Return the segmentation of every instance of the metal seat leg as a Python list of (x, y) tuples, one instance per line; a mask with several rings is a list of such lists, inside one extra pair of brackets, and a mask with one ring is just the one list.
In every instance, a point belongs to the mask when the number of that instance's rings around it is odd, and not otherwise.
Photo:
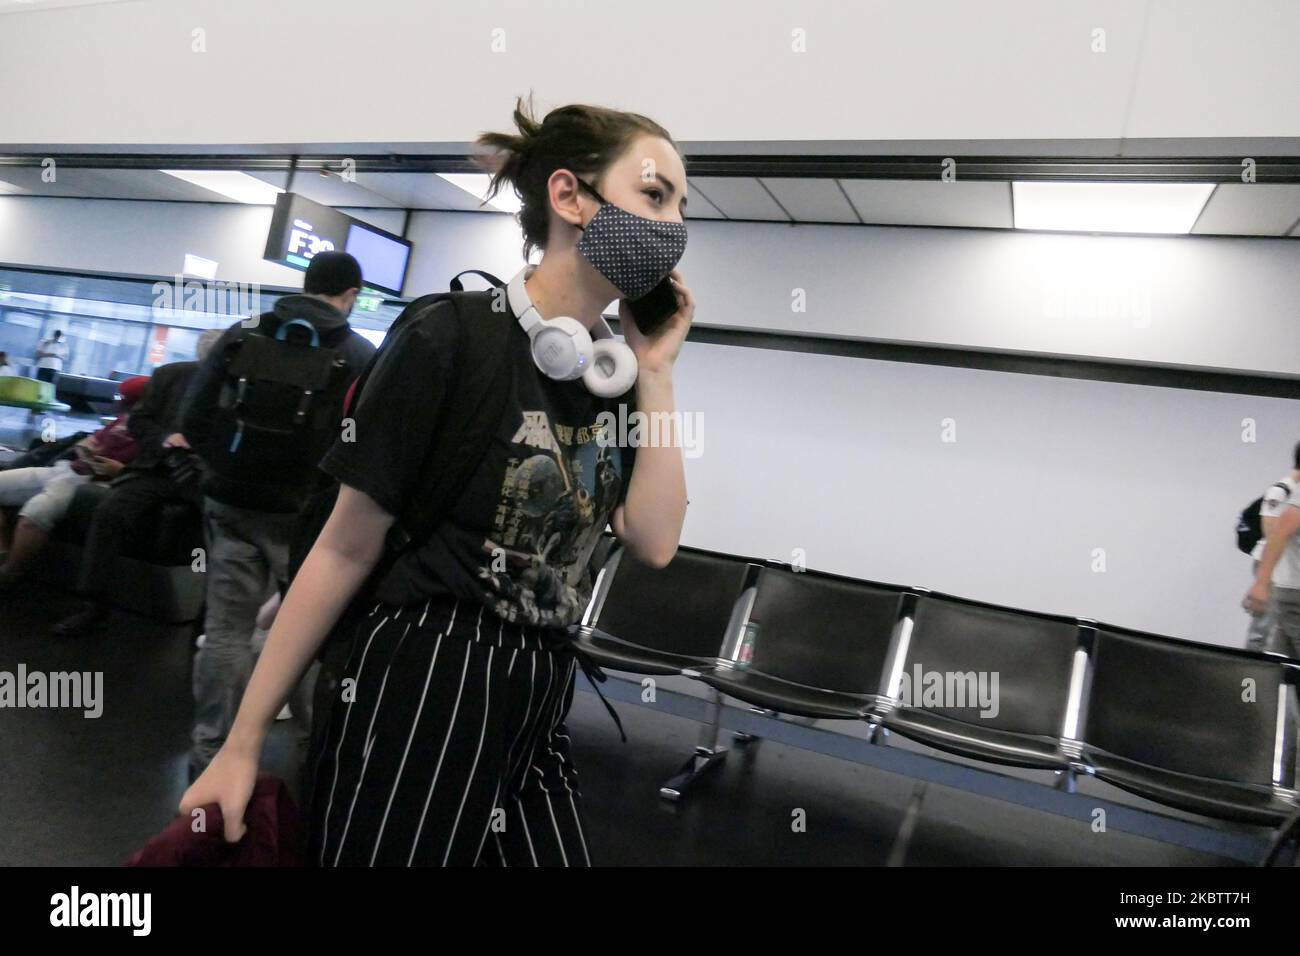
[(1054, 784), (1054, 788), (1069, 794), (1073, 794), (1077, 792), (1077, 780), (1075, 772), (1072, 768), (1061, 771), (1056, 771), (1057, 779)]
[(723, 761), (728, 749), (718, 745), (720, 726), (721, 694), (714, 689), (711, 693), (709, 720), (701, 726), (700, 737), (694, 753), (671, 779), (659, 789), (660, 796), (667, 800), (678, 801), (683, 797), (688, 788), (712, 768)]

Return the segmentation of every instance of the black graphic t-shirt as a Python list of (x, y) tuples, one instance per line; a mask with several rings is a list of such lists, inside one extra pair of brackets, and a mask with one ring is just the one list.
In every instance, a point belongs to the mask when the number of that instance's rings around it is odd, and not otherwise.
[[(428, 541), (405, 558), (411, 603), (445, 595), (483, 602), (498, 616), (515, 623), (561, 628), (579, 620), (592, 594), (589, 558), (615, 507), (625, 500), (635, 449), (610, 442), (599, 442), (602, 411), (618, 422), (620, 402), (632, 410), (633, 392), (611, 400), (593, 396), (580, 380), (564, 382), (549, 379), (533, 363), (527, 334), (516, 323), (510, 337), (510, 390), (505, 413), (488, 453), (446, 519)], [(451, 314), (402, 330), (372, 371), (354, 411), (352, 441), (340, 436), (321, 463), (321, 469), (366, 494), (391, 514), (400, 514), (429, 481), (420, 473), (441, 415), (457, 346), (458, 327)]]

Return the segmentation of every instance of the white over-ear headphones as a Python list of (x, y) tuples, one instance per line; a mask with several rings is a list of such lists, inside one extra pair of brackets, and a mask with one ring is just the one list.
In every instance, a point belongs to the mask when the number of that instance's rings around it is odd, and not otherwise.
[(634, 385), (638, 372), (636, 356), (629, 346), (616, 340), (603, 317), (599, 318), (591, 334), (577, 319), (565, 315), (544, 320), (535, 309), (525, 288), (525, 281), (536, 267), (528, 264), (508, 283), (507, 292), (510, 308), (530, 338), (532, 356), (537, 367), (551, 379), (567, 381), (581, 377), (588, 390), (599, 397), (610, 398), (623, 394)]

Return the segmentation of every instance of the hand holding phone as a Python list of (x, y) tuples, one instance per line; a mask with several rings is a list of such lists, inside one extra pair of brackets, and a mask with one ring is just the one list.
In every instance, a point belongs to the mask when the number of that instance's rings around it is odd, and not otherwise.
[[(620, 328), (628, 344), (635, 352), (639, 371), (664, 372), (672, 367), (689, 332), (695, 313), (695, 299), (678, 270), (674, 270), (657, 289), (638, 300), (619, 299)], [(671, 307), (666, 300), (670, 295), (675, 302)], [(652, 298), (658, 301), (651, 305)]]
[(646, 336), (653, 335), (678, 309), (679, 305), (677, 295), (671, 284), (671, 277), (666, 277), (648, 293), (634, 300), (628, 300), (627, 305), (639, 330)]
[(90, 465), (92, 471), (97, 477), (114, 478), (123, 472), (126, 466), (118, 460), (96, 455)]

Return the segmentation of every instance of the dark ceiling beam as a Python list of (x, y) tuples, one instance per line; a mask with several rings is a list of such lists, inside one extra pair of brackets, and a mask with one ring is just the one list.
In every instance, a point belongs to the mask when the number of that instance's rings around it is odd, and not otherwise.
[[(953, 157), (955, 179), (967, 181), (1100, 181), (1241, 183), (1246, 158), (1254, 162), (1254, 181), (1261, 183), (1300, 183), (1300, 157), (1235, 157), (1144, 159), (1080, 159), (993, 157)], [(686, 164), (691, 176), (787, 178), (938, 180), (944, 170), (945, 156), (893, 156), (687, 155)], [(255, 171), (289, 171), (293, 157), (269, 155), (175, 154), (55, 154), (0, 154), (0, 170), (7, 166), (39, 167), (42, 160), (50, 155), (64, 168), (111, 169), (218, 169)], [(356, 172), (452, 173), (481, 172), (468, 156), (389, 155), (299, 156), (298, 170), (342, 172), (345, 159), (354, 162)]]

